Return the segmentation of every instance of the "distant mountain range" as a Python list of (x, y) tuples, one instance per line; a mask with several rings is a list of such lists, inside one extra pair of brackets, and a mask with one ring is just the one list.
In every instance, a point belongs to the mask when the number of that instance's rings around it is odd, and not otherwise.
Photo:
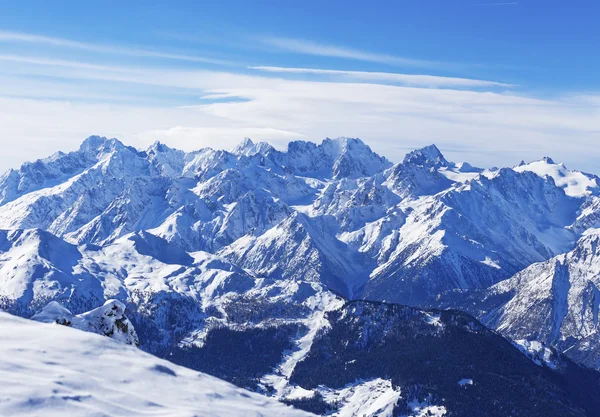
[[(111, 335), (156, 355), (319, 414), (383, 416), (599, 416), (600, 362), (598, 315), (600, 304), (600, 177), (569, 169), (549, 158), (508, 168), (485, 169), (448, 161), (434, 145), (408, 153), (397, 165), (378, 155), (359, 139), (325, 139), (320, 145), (302, 141), (291, 142), (286, 152), (246, 139), (230, 152), (208, 149), (185, 153), (157, 142), (146, 150), (137, 150), (118, 141), (94, 136), (86, 139), (78, 150), (23, 165), (0, 176), (0, 308), (19, 316), (67, 320), (96, 333)], [(104, 322), (107, 309), (94, 310), (110, 300), (121, 314)]]

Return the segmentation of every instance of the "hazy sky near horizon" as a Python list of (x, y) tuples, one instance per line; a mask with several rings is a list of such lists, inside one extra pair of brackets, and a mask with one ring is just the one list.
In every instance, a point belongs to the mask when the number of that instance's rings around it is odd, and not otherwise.
[(408, 150), (435, 143), (449, 159), (485, 166), (508, 166), (549, 155), (570, 167), (600, 174), (600, 24), (600, 4), (595, 1), (499, 1), (456, 0), (386, 1), (356, 4), (334, 0), (323, 2), (240, 1), (190, 2), (117, 2), (34, 1), (0, 2), (0, 171), (56, 152), (76, 149), (84, 138), (94, 134), (116, 138), (141, 149), (157, 140), (187, 151), (207, 146), (229, 149), (245, 137), (267, 141), (282, 149), (291, 140), (321, 141), (324, 137), (360, 137), (376, 151), (397, 162)]

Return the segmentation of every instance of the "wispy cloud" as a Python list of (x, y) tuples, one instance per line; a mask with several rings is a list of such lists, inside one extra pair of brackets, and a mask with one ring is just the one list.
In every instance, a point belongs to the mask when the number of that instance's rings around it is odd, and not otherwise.
[(98, 70), (106, 70), (124, 72), (131, 72), (132, 70), (125, 67), (120, 67), (95, 64), (83, 62), (67, 60), (42, 58), (29, 56), (15, 55), (0, 55), (0, 61), (46, 66), (53, 66), (71, 68), (89, 69)]
[(75, 41), (67, 39), (27, 33), (4, 31), (0, 31), (0, 42), (14, 42), (47, 45), (65, 48), (76, 49), (101, 53), (142, 57), (166, 59), (221, 65), (230, 65), (235, 64), (230, 61), (210, 58), (196, 55), (171, 53), (148, 49), (135, 48)]
[[(68, 139), (68, 149), (75, 147), (81, 138), (93, 133), (120, 137), (134, 145), (142, 147), (158, 139), (189, 150), (207, 146), (231, 148), (240, 137), (247, 136), (270, 140), (280, 145), (295, 137), (317, 139), (327, 136), (358, 136), (367, 140), (374, 148), (395, 160), (400, 160), (406, 147), (434, 142), (443, 147), (462, 147), (471, 151), (468, 155), (456, 154), (451, 156), (482, 165), (500, 164), (509, 165), (521, 159), (534, 159), (542, 154), (560, 154), (566, 162), (591, 171), (600, 153), (589, 151), (589, 144), (600, 129), (597, 95), (583, 99), (568, 97), (547, 100), (506, 92), (499, 93), (473, 86), (457, 89), (428, 88), (372, 82), (342, 82), (324, 77), (311, 81), (269, 76), (266, 72), (250, 75), (218, 71), (185, 71), (149, 65), (136, 68), (124, 68), (57, 60), (46, 61), (32, 57), (21, 58), (3, 67), (3, 71), (12, 71), (11, 80), (0, 80), (0, 118), (5, 144), (18, 140), (21, 145), (0, 155), (0, 167), (4, 168), (24, 160), (49, 154)], [(188, 99), (182, 102), (117, 100), (132, 94), (154, 92), (165, 95), (186, 90)], [(348, 77), (394, 78), (405, 74), (362, 74), (358, 73)], [(99, 103), (93, 98), (108, 94), (117, 95), (117, 99)], [(89, 100), (72, 103), (70, 97), (87, 95)], [(333, 77), (346, 76), (347, 71), (330, 70)], [(569, 155), (564, 149), (565, 136), (569, 138)], [(266, 67), (261, 70), (272, 72), (282, 69)], [(61, 99), (48, 99), (50, 94)]]
[(342, 70), (299, 68), (264, 66), (254, 66), (248, 68), (260, 71), (274, 73), (311, 74), (320, 75), (339, 76), (346, 80), (372, 81), (377, 82), (395, 83), (407, 85), (433, 87), (467, 87), (471, 88), (486, 87), (513, 87), (516, 85), (493, 81), (475, 79), (439, 76), (415, 74), (409, 74), (378, 72), (352, 71)]
[(441, 65), (440, 62), (402, 57), (393, 55), (376, 53), (355, 49), (330, 45), (304, 40), (280, 37), (262, 37), (257, 40), (266, 45), (281, 50), (295, 53), (311, 55), (332, 57), (349, 59), (384, 64), (415, 67), (436, 67)]
[[(66, 39), (0, 32), (0, 42), (32, 42), (64, 48), (82, 48), (97, 53), (83, 54), (89, 62), (67, 60), (75, 54), (49, 56), (0, 55), (0, 123), (2, 127), (0, 169), (12, 166), (21, 161), (50, 154), (58, 147), (69, 150), (88, 135), (94, 133), (120, 137), (133, 145), (142, 147), (160, 138), (175, 146), (190, 150), (206, 146), (230, 148), (242, 136), (252, 136), (282, 144), (295, 137), (317, 139), (327, 136), (358, 136), (367, 140), (378, 151), (395, 160), (401, 160), (406, 147), (434, 142), (443, 147), (469, 149), (469, 155), (457, 153), (451, 156), (482, 165), (511, 165), (521, 159), (533, 159), (544, 154), (560, 153), (565, 162), (593, 172), (600, 151), (589, 147), (600, 130), (600, 100), (597, 95), (543, 99), (531, 95), (501, 90), (511, 85), (494, 81), (415, 74), (277, 67), (253, 67), (255, 74), (190, 69), (201, 65), (182, 66), (175, 62), (148, 62), (136, 67), (121, 65), (103, 55), (110, 48), (111, 53), (124, 53), (127, 48), (91, 44)], [(374, 59), (370, 53), (325, 47), (318, 52), (347, 56), (351, 51), (356, 59)], [(277, 75), (286, 74), (315, 74), (314, 78)], [(17, 141), (20, 147), (6, 146)], [(565, 137), (570, 143), (565, 151)]]

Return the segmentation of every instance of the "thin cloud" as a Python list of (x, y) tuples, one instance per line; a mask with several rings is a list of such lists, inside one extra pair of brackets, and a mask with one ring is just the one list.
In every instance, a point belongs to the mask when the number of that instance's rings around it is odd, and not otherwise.
[(500, 82), (484, 80), (453, 77), (436, 76), (430, 75), (374, 72), (336, 70), (321, 69), (299, 68), (264, 66), (254, 66), (248, 68), (260, 71), (274, 73), (310, 74), (321, 75), (332, 75), (357, 80), (386, 82), (417, 86), (440, 87), (513, 87), (515, 85)]
[(4, 31), (0, 31), (0, 41), (5, 42), (14, 42), (47, 45), (72, 49), (76, 49), (102, 53), (164, 59), (187, 61), (219, 65), (234, 65), (231, 61), (215, 59), (193, 55), (179, 54), (170, 53), (152, 50), (99, 44), (69, 40), (68, 39), (25, 33)]
[(301, 54), (342, 58), (384, 64), (417, 67), (439, 67), (442, 63), (434, 61), (414, 59), (386, 54), (373, 53), (366, 51), (318, 43), (297, 39), (278, 37), (263, 37), (257, 39), (262, 43), (268, 46), (281, 50)]
[(28, 64), (32, 64), (38, 66), (53, 66), (70, 68), (74, 68), (107, 71), (128, 72), (132, 72), (135, 70), (124, 67), (119, 67), (95, 64), (83, 62), (58, 59), (50, 59), (27, 56), (13, 55), (0, 55), (0, 61), (19, 63)]
[[(358, 136), (368, 140), (372, 147), (396, 160), (401, 160), (404, 153), (396, 149), (400, 144), (435, 143), (442, 147), (460, 146), (475, 152), (472, 157), (457, 151), (458, 158), (469, 160), (477, 165), (510, 165), (521, 159), (534, 159), (544, 154), (560, 154), (566, 163), (590, 171), (594, 170), (600, 151), (588, 148), (600, 130), (597, 94), (540, 99), (530, 95), (484, 90), (471, 85), (460, 89), (420, 88), (418, 84), (396, 85), (403, 77), (420, 75), (295, 68), (262, 67), (257, 70), (275, 73), (282, 71), (311, 71), (323, 76), (311, 81), (297, 80), (260, 73), (252, 75), (220, 71), (171, 69), (151, 64), (134, 68), (46, 58), (4, 55), (2, 72), (12, 74), (0, 81), (0, 121), (4, 134), (0, 142), (7, 151), (0, 156), (0, 170), (25, 160), (50, 154), (64, 141), (66, 147), (76, 147), (80, 139), (94, 133), (120, 137), (137, 146), (164, 138), (172, 145), (195, 149), (205, 146), (231, 146), (244, 136), (255, 136), (280, 143), (299, 137), (316, 139), (327, 136)], [(122, 100), (103, 103), (94, 99), (106, 95), (122, 96)], [(72, 102), (71, 97), (85, 96), (89, 99)], [(569, 138), (569, 154), (564, 149), (565, 138)], [(347, 77), (351, 82), (341, 82), (333, 77)], [(14, 148), (7, 145), (16, 141), (24, 145)], [(148, 102), (142, 95), (152, 96), (157, 102)], [(449, 76), (433, 82), (448, 82)], [(132, 94), (142, 99), (133, 101)], [(522, 153), (516, 158), (514, 149)]]

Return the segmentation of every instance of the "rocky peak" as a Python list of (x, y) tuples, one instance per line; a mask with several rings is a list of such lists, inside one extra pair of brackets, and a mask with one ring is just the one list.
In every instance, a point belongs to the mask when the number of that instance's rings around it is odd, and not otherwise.
[(448, 162), (440, 151), (434, 144), (413, 151), (408, 153), (403, 160), (403, 164), (408, 164), (424, 166), (428, 166), (436, 168), (444, 167), (448, 167), (452, 165), (450, 162)]
[(183, 151), (171, 148), (157, 141), (145, 151), (146, 157), (157, 174), (172, 177), (176, 177), (182, 175), (184, 164), (185, 153)]
[(238, 156), (245, 156), (250, 157), (259, 154), (263, 155), (274, 149), (271, 145), (265, 142), (261, 142), (255, 143), (250, 138), (246, 137), (243, 141), (236, 146), (231, 152), (232, 153)]
[(115, 138), (107, 139), (106, 137), (94, 136), (90, 136), (83, 141), (78, 151), (86, 156), (92, 156), (92, 157), (111, 152), (115, 150), (123, 149), (128, 148), (121, 142)]
[(550, 164), (554, 165), (555, 163), (553, 159), (547, 156), (546, 156), (544, 157), (543, 157), (542, 161), (548, 164)]
[(125, 314), (125, 305), (121, 302), (117, 300), (108, 300), (102, 306), (87, 312), (78, 315), (74, 315), (67, 309), (57, 302), (53, 301), (32, 317), (33, 320), (46, 323), (54, 323), (105, 336), (115, 339), (124, 343), (137, 346), (139, 343), (138, 337), (133, 326)]

